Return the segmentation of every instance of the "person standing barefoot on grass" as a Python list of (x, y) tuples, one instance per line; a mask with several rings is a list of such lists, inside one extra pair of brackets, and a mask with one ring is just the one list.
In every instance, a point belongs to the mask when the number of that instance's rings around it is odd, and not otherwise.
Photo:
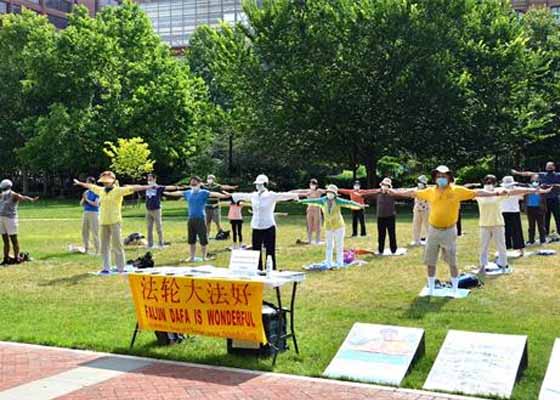
[(97, 181), (104, 186), (100, 186), (90, 183), (84, 183), (74, 178), (74, 184), (90, 190), (99, 196), (100, 212), (101, 250), (103, 261), (103, 265), (102, 274), (109, 274), (111, 266), (111, 251), (114, 255), (115, 261), (119, 273), (123, 273), (125, 265), (125, 252), (121, 233), (122, 225), (122, 205), (124, 197), (132, 194), (136, 192), (147, 190), (151, 186), (133, 185), (121, 187), (117, 184), (115, 173), (105, 170)]
[(193, 176), (190, 180), (190, 189), (184, 191), (164, 192), (165, 196), (176, 198), (184, 198), (188, 205), (188, 242), (190, 249), (190, 255), (189, 262), (195, 262), (197, 237), (201, 247), (202, 260), (205, 261), (208, 259), (207, 253), (208, 235), (206, 220), (206, 206), (209, 198), (226, 199), (231, 197), (231, 196), (202, 189), (202, 180), (197, 176)]
[[(2, 265), (23, 262), (20, 252), (20, 247), (18, 239), (18, 213), (17, 209), (19, 202), (26, 201), (34, 202), (38, 200), (38, 197), (32, 198), (12, 191), (13, 182), (5, 178), (0, 184), (0, 234), (2, 234), (4, 255)], [(14, 262), (10, 258), (10, 241), (13, 248)]]
[(450, 268), (451, 280), (455, 297), (458, 290), (457, 243), (457, 222), (459, 215), (459, 210), (461, 202), (474, 199), (478, 197), (489, 197), (504, 195), (506, 191), (489, 192), (482, 190), (472, 190), (454, 184), (454, 177), (452, 171), (443, 164), (432, 171), (432, 178), (436, 185), (422, 190), (394, 190), (390, 192), (404, 197), (417, 198), (427, 201), (430, 205), (429, 230), (426, 245), (424, 251), (424, 261), (427, 267), (429, 295), (433, 295), (435, 287), (436, 267), (440, 252)]
[[(307, 234), (308, 244), (320, 244), (321, 238), (322, 212), (320, 208), (309, 205), (306, 210)], [(309, 189), (294, 190), (290, 192), (296, 193), (309, 199), (313, 199), (320, 198), (326, 191), (319, 189), (317, 180), (313, 178), (309, 183)], [(316, 234), (316, 240), (313, 242), (313, 234)]]
[[(326, 253), (325, 262), (328, 268), (334, 267), (339, 268), (344, 267), (343, 255), (344, 251), (344, 245), (345, 225), (343, 217), (341, 212), (341, 208), (349, 208), (353, 210), (362, 209), (366, 206), (356, 202), (343, 199), (338, 197), (338, 188), (334, 185), (329, 185), (326, 190), (327, 195), (324, 197), (298, 201), (302, 204), (306, 204), (310, 206), (320, 207), (323, 210), (326, 235)], [(333, 254), (336, 248), (336, 263), (333, 264)]]
[[(84, 254), (88, 254), (89, 248), (89, 240), (91, 235), (93, 240), (95, 252), (95, 255), (98, 255), (100, 251), (99, 228), (99, 196), (89, 189), (83, 192), (80, 204), (83, 208), (82, 229), (82, 237), (84, 250)], [(95, 177), (89, 177), (85, 180), (87, 184), (95, 184)]]

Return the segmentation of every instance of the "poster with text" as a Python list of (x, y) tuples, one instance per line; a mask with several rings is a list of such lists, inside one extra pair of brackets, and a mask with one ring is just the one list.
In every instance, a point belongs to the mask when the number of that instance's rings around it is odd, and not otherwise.
[(475, 395), (494, 396), (507, 398), (511, 396), (519, 371), (526, 366), (527, 337), (523, 336), (470, 332), (450, 330), (447, 335), (434, 364), (424, 385), (424, 389)]
[(419, 351), (423, 351), (424, 329), (360, 323), (355, 323), (336, 355), (322, 375), (332, 378), (343, 378), (361, 381), (398, 386), (406, 375), (414, 358)]
[(555, 342), (543, 384), (540, 393), (539, 400), (560, 400), (560, 339), (557, 338)]

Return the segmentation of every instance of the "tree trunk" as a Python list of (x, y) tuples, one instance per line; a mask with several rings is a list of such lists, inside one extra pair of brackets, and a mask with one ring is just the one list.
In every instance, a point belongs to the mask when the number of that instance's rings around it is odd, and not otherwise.
[(233, 175), (233, 132), (229, 132), (229, 139), (228, 158), (228, 167), (229, 177), (231, 178)]
[(367, 187), (369, 188), (373, 188), (377, 186), (378, 181), (376, 173), (377, 167), (377, 159), (375, 155), (371, 155), (365, 159), (365, 164), (367, 176)]

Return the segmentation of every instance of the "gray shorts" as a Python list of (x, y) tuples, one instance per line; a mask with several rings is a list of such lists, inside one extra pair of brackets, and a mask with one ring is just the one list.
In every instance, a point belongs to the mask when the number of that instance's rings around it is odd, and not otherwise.
[(424, 263), (428, 266), (436, 266), (440, 251), (442, 252), (442, 256), (444, 260), (449, 266), (457, 266), (457, 248), (456, 244), (457, 238), (457, 231), (456, 226), (445, 229), (441, 229), (429, 226), (426, 245), (424, 251)]
[(206, 213), (206, 222), (208, 225), (212, 222), (215, 222), (216, 224), (220, 224), (220, 208), (218, 207), (206, 207), (205, 211)]
[(196, 244), (197, 238), (202, 246), (206, 246), (208, 243), (208, 238), (206, 221), (202, 218), (194, 218), (188, 220), (188, 244), (193, 245), (191, 244)]

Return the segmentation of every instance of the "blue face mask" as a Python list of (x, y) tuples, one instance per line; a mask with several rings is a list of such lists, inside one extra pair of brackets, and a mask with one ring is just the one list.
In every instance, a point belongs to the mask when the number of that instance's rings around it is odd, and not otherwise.
[(448, 179), (443, 177), (441, 177), (436, 179), (437, 186), (441, 188), (447, 186), (449, 182), (448, 183)]

